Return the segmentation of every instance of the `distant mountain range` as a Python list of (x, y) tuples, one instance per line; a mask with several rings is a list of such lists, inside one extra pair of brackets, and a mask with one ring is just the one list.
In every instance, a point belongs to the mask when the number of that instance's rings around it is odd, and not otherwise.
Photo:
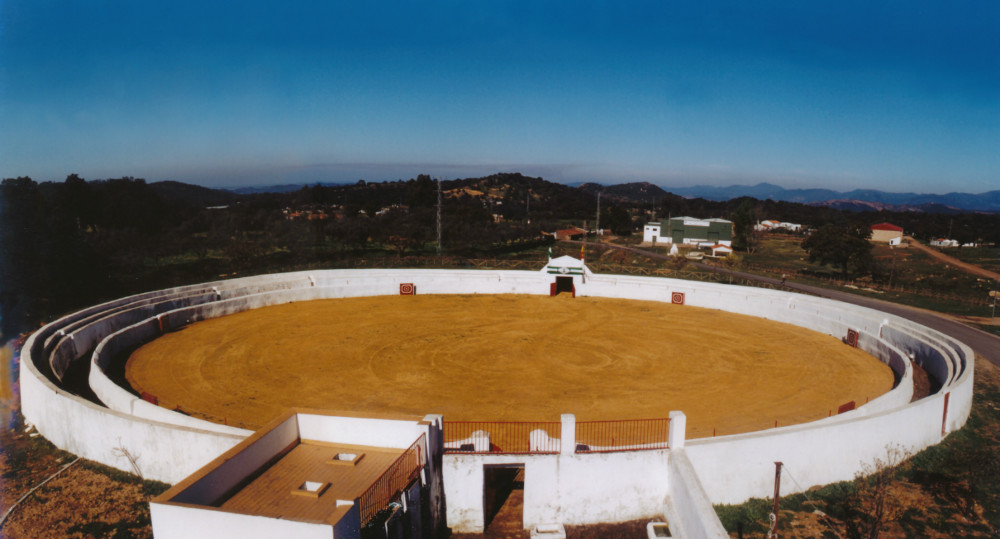
[(752, 186), (734, 186), (722, 187), (700, 186), (681, 188), (665, 188), (670, 192), (683, 196), (701, 197), (711, 200), (727, 200), (741, 196), (749, 196), (759, 199), (769, 199), (810, 204), (821, 204), (845, 209), (886, 210), (899, 211), (912, 210), (937, 212), (948, 209), (994, 212), (1000, 212), (1000, 189), (980, 194), (957, 193), (937, 194), (895, 193), (869, 189), (854, 190), (846, 192), (840, 192), (827, 189), (786, 189), (776, 185), (765, 183), (760, 183)]
[(670, 194), (659, 186), (646, 182), (636, 182), (607, 186), (595, 183), (581, 183), (577, 188), (596, 196), (599, 192), (603, 198), (608, 201), (624, 203), (653, 204), (659, 203), (664, 198)]
[(657, 201), (668, 193), (691, 198), (702, 198), (715, 201), (724, 201), (745, 196), (761, 200), (774, 200), (828, 206), (839, 209), (855, 211), (922, 211), (932, 213), (946, 213), (960, 211), (975, 211), (1000, 213), (1000, 190), (977, 194), (960, 193), (936, 194), (896, 193), (868, 189), (840, 192), (828, 189), (787, 189), (773, 184), (761, 183), (752, 186), (734, 185), (725, 187), (707, 186), (679, 187), (661, 187), (645, 182), (607, 186), (591, 183), (580, 184), (579, 188), (595, 193), (601, 191), (610, 198), (640, 203)]
[(232, 192), (240, 195), (266, 193), (283, 193), (296, 191), (306, 186), (320, 185), (326, 187), (336, 187), (347, 184), (337, 183), (309, 183), (305, 184), (286, 184), (266, 186), (239, 187), (237, 188), (225, 188), (224, 190)]
[[(724, 201), (746, 196), (761, 200), (773, 200), (825, 206), (848, 211), (917, 211), (931, 213), (953, 213), (970, 211), (1000, 213), (1000, 189), (979, 194), (960, 193), (936, 194), (897, 193), (868, 189), (841, 192), (828, 189), (787, 189), (777, 185), (766, 183), (751, 185), (672, 187), (663, 187), (647, 182), (635, 182), (615, 185), (603, 185), (596, 183), (580, 183), (568, 185), (595, 195), (599, 192), (609, 201), (640, 204), (656, 204), (669, 194), (692, 198), (702, 198), (714, 201)], [(226, 190), (236, 194), (281, 193), (299, 190), (310, 183), (234, 188)], [(327, 187), (344, 185), (336, 183), (321, 183)]]
[(187, 202), (202, 206), (211, 206), (228, 204), (238, 199), (238, 194), (233, 192), (174, 181), (161, 181), (148, 184), (151, 189), (167, 201), (174, 202)]

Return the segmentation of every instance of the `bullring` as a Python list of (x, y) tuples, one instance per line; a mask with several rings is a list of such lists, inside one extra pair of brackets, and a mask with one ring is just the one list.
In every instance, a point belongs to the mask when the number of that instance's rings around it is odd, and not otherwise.
[[(534, 481), (525, 483), (525, 525), (549, 522), (584, 523), (590, 519), (635, 518), (662, 513), (668, 496), (677, 512), (698, 511), (670, 488), (694, 472), (711, 503), (735, 503), (752, 496), (767, 496), (773, 487), (773, 462), (780, 459), (793, 471), (801, 488), (849, 478), (892, 444), (914, 451), (936, 443), (967, 420), (972, 398), (973, 354), (968, 347), (933, 330), (881, 312), (778, 291), (664, 279), (591, 274), (573, 275), (575, 295), (653, 300), (728, 311), (806, 327), (852, 343), (890, 366), (900, 381), (894, 389), (851, 412), (804, 424), (728, 436), (691, 439), (682, 447), (650, 452), (565, 456), (561, 464), (564, 475), (552, 474), (546, 456), (446, 455), (443, 467), (449, 526), (456, 530), (481, 528), (481, 499), (483, 467), (520, 462)], [(316, 299), (399, 294), (401, 284), (410, 284), (421, 294), (549, 294), (555, 278), (547, 271), (558, 259), (539, 272), (414, 270), (318, 271), (245, 278), (167, 290), (125, 298), (69, 315), (43, 328), (26, 342), (21, 374), (23, 413), (53, 443), (74, 453), (122, 468), (127, 466), (114, 450), (123, 446), (141, 456), (145, 476), (175, 483), (250, 433), (244, 430), (205, 422), (152, 405), (113, 383), (102, 371), (122, 350), (193, 322), (268, 305)], [(104, 407), (77, 397), (60, 388), (57, 382), (71, 363), (91, 360), (91, 385)], [(939, 392), (913, 403), (911, 360), (918, 363), (942, 385)], [(570, 471), (617, 475), (615, 482), (581, 490), (569, 475)], [(781, 485), (785, 493), (797, 487), (789, 483)]]

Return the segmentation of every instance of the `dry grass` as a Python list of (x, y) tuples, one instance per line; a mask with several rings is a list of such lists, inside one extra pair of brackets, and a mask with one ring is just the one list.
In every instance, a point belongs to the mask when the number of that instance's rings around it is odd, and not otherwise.
[[(976, 365), (975, 396), (972, 414), (966, 426), (948, 436), (942, 443), (924, 450), (897, 467), (890, 488), (890, 499), (899, 507), (899, 515), (879, 537), (886, 538), (917, 537), (932, 539), (959, 537), (992, 538), (1000, 528), (1000, 483), (997, 479), (1000, 468), (1000, 382), (1000, 369), (979, 356)], [(778, 532), (785, 539), (804, 539), (849, 538), (847, 520), (852, 518), (852, 494), (857, 487), (851, 482), (841, 482), (782, 498)], [(737, 530), (741, 525), (746, 538), (764, 538), (772, 501), (768, 499), (754, 499), (737, 506), (716, 506), (732, 538), (740, 536)]]

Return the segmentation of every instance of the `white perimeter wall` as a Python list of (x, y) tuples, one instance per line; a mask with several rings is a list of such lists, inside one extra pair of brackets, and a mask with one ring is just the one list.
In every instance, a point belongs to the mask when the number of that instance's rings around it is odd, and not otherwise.
[(523, 465), (525, 471), (523, 516), (525, 527), (548, 523), (578, 524), (622, 521), (662, 515), (668, 491), (668, 451), (638, 451), (636, 452), (545, 455), (479, 455), (445, 454), (443, 471), (449, 528), (457, 532), (482, 532), (484, 520), (484, 471), (487, 466)]
[[(885, 455), (886, 447), (894, 443), (915, 451), (936, 443), (965, 422), (971, 409), (973, 358), (970, 348), (930, 329), (889, 314), (822, 299), (771, 290), (658, 278), (589, 275), (574, 278), (578, 295), (613, 297), (670, 302), (672, 292), (684, 292), (686, 305), (725, 310), (798, 325), (844, 339), (849, 328), (859, 332), (859, 346), (893, 366), (902, 379), (898, 388), (857, 410), (814, 423), (742, 435), (688, 441), (687, 453), (713, 503), (735, 503), (752, 496), (771, 495), (774, 460), (783, 460), (798, 484), (783, 484), (784, 492), (853, 477), (862, 464)], [(102, 372), (111, 357), (99, 353), (91, 370), (92, 384), (111, 409), (93, 404), (60, 389), (36, 368), (36, 362), (50, 362), (60, 371), (73, 361), (89, 361), (88, 347), (125, 328), (123, 335), (146, 338), (158, 332), (162, 322), (167, 328), (269, 304), (339, 297), (398, 294), (400, 283), (414, 283), (418, 294), (473, 293), (514, 293), (547, 295), (554, 277), (541, 272), (413, 270), (333, 270), (261, 276), (195, 285), (124, 298), (69, 315), (50, 324), (28, 339), (22, 352), (21, 375), (22, 410), (26, 419), (58, 447), (127, 471), (130, 467), (117, 449), (125, 448), (138, 457), (144, 476), (174, 484), (235, 444), (246, 432), (208, 424), (157, 408), (110, 384)], [(599, 516), (641, 513), (662, 505), (666, 490), (666, 451), (595, 455), (562, 455), (543, 465), (539, 459), (513, 458), (512, 462), (524, 462), (535, 494), (526, 493), (526, 519), (544, 523), (560, 510), (565, 522), (599, 521)], [(446, 456), (444, 480), (450, 519), (461, 522), (482, 510), (482, 466), (494, 461)], [(912, 356), (930, 372), (947, 383), (940, 393), (909, 405), (913, 384), (904, 357)], [(132, 343), (127, 339), (106, 341), (107, 351)], [(944, 393), (950, 393), (947, 415), (944, 410)], [(479, 504), (464, 504), (468, 495)]]
[[(154, 532), (156, 539), (180, 539), (215, 538), (268, 539), (291, 537), (303, 539), (334, 539), (341, 534), (335, 534), (334, 527), (329, 524), (310, 523), (291, 520), (249, 515), (155, 503), (150, 503), (151, 518), (155, 527)], [(343, 537), (352, 537), (344, 533)], [(352, 510), (357, 512), (356, 505)]]

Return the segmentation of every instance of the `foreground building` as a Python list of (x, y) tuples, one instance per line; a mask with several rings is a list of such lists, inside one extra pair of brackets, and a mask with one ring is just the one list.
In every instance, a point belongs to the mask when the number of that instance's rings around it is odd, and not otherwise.
[(440, 463), (442, 449), (440, 416), (407, 419), (336, 415), (324, 412), (299, 410), (288, 412), (150, 502), (153, 533), (156, 539), (203, 537), (242, 539), (280, 537), (351, 539), (429, 538), (439, 536), (445, 522)]

